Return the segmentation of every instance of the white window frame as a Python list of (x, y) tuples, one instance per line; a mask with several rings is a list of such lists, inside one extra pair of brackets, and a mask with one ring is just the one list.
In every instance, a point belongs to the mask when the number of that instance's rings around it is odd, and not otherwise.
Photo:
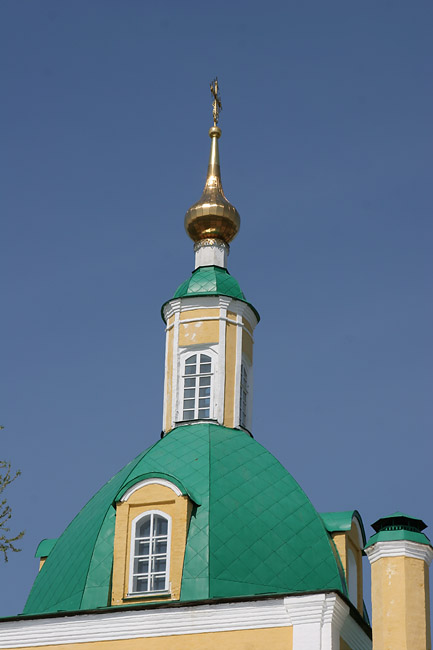
[[(184, 419), (184, 410), (184, 390), (189, 387), (185, 387), (185, 380), (194, 377), (200, 379), (200, 372), (190, 376), (186, 374), (186, 362), (190, 357), (195, 355), (197, 358), (196, 362), (199, 370), (199, 358), (201, 354), (209, 356), (211, 360), (210, 386), (209, 407), (209, 417), (205, 418), (199, 415), (199, 401), (200, 397), (198, 392), (194, 398), (194, 418), (191, 420), (209, 420), (216, 419), (216, 413), (217, 409), (216, 405), (217, 383), (217, 353), (212, 348), (199, 346), (199, 348), (192, 347), (187, 349), (182, 352), (180, 360), (180, 367), (181, 371), (180, 375), (181, 383), (179, 392), (178, 417), (178, 422), (184, 422), (189, 420)], [(199, 382), (196, 382), (196, 391), (199, 391)], [(203, 377), (209, 374), (204, 372)]]
[[(172, 520), (171, 516), (162, 511), (156, 510), (149, 510), (141, 513), (132, 520), (131, 527), (130, 562), (129, 565), (129, 575), (128, 596), (145, 596), (153, 594), (166, 593), (170, 591), (170, 583), (169, 579), (170, 575), (171, 536)], [(135, 552), (136, 532), (137, 525), (140, 520), (149, 515), (159, 515), (168, 521), (167, 532), (167, 547), (166, 560), (165, 581), (164, 588), (160, 590), (137, 591), (133, 591), (134, 569)], [(152, 559), (151, 544), (152, 538), (150, 535), (149, 552), (149, 577), (151, 572), (151, 557)]]

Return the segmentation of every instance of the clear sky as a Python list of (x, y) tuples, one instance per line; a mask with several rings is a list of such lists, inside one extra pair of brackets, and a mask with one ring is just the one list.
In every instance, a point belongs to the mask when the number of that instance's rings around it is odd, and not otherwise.
[(0, 615), (20, 613), (38, 568), (34, 553), (39, 540), (58, 536), (83, 505), (118, 469), (159, 438), (162, 424), (164, 329), (159, 308), (193, 269), (193, 246), (183, 230), (184, 211), (201, 195), (207, 164), (211, 118), (210, 80), (218, 73), (223, 103), (220, 146), (224, 191), (241, 214), (241, 230), (231, 249), (228, 267), (263, 318), (256, 330), (253, 433), (294, 475), (319, 511), (359, 509), (370, 537), (370, 522), (399, 509), (424, 519), (433, 535), (432, 474), (432, 274), (431, 162), (433, 95), (431, 82), (433, 5), (429, 0), (308, 1), (304, 2), (91, 0), (3, 0), (0, 5), (0, 54), (2, 62), (1, 147), (2, 380), (0, 458), (9, 459), (23, 474), (7, 492), (13, 511), (13, 530), (26, 529), (21, 552), (0, 565)]

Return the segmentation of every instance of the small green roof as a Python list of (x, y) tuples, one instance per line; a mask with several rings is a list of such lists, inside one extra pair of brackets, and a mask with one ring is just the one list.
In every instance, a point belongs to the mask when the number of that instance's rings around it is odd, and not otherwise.
[(40, 542), (37, 548), (35, 555), (36, 558), (47, 557), (50, 553), (54, 546), (57, 541), (57, 538), (53, 538), (51, 539), (45, 539)]
[(126, 487), (153, 473), (173, 476), (201, 504), (194, 507), (188, 531), (180, 596), (180, 602), (259, 595), (336, 590), (347, 595), (346, 586), (329, 536), (318, 513), (293, 477), (267, 450), (245, 432), (209, 423), (198, 423), (177, 427), (121, 470), (97, 492), (61, 535), (36, 578), (23, 613), (31, 614), (92, 609), (109, 606), (115, 521), (115, 501)]
[(399, 511), (381, 518), (371, 525), (376, 532), (369, 540), (365, 547), (365, 549), (380, 541), (391, 541), (406, 540), (416, 542), (427, 545), (431, 545), (429, 538), (422, 532), (427, 526), (421, 519), (415, 518)]
[(321, 516), (326, 528), (330, 532), (341, 532), (350, 530), (352, 525), (353, 518), (356, 518), (360, 526), (364, 546), (366, 542), (366, 537), (364, 527), (360, 513), (356, 510), (349, 511), (331, 512), (321, 513)]
[(236, 279), (224, 268), (216, 266), (203, 266), (194, 270), (190, 278), (189, 278), (179, 286), (172, 299), (187, 297), (211, 295), (221, 295), (230, 297), (244, 302), (249, 305), (254, 312), (259, 321), (260, 317), (257, 311), (246, 299)]

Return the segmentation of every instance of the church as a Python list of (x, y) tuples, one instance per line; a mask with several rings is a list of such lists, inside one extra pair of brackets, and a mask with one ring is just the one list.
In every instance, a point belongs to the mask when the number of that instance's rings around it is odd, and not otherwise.
[[(210, 129), (210, 156), (203, 195), (185, 214), (185, 230), (194, 243), (195, 269), (162, 306), (161, 313), (166, 333), (163, 426), (153, 445), (134, 458), (93, 496), (57, 539), (43, 539), (36, 550), (40, 569), (21, 615), (0, 619), (0, 648), (38, 648), (62, 650), (180, 650), (232, 648), (246, 650), (430, 650), (429, 568), (433, 552), (423, 521), (397, 511), (374, 523), (375, 534), (367, 541), (361, 516), (357, 510), (319, 513), (286, 468), (252, 435), (254, 331), (261, 318), (227, 268), (229, 246), (241, 227), (238, 211), (225, 197), (221, 182), (218, 117), (221, 106), (216, 80), (211, 87), (213, 98), (213, 125)], [(362, 555), (368, 555), (372, 579), (372, 622), (364, 605)]]

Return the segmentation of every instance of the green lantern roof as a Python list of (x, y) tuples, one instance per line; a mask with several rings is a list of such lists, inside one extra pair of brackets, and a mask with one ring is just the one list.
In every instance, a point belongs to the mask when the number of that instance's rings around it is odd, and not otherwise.
[(203, 266), (194, 270), (190, 278), (181, 284), (174, 294), (173, 299), (196, 296), (215, 295), (221, 295), (230, 297), (244, 302), (250, 306), (259, 320), (260, 316), (256, 310), (246, 299), (236, 279), (224, 268), (216, 266)]
[(422, 532), (427, 526), (421, 519), (415, 518), (399, 511), (392, 514), (381, 518), (372, 524), (375, 534), (369, 540), (365, 548), (367, 548), (380, 541), (393, 541), (406, 540), (416, 542), (427, 545), (431, 545), (429, 538)]
[(58, 539), (36, 579), (23, 613), (32, 614), (100, 608), (109, 606), (115, 522), (114, 502), (126, 487), (146, 475), (172, 476), (195, 501), (187, 538), (180, 598), (182, 602), (269, 594), (309, 592), (331, 589), (346, 593), (346, 587), (328, 534), (320, 517), (303, 491), (286, 469), (260, 444), (242, 431), (207, 423), (179, 426), (132, 461), (103, 486), (79, 513)]

